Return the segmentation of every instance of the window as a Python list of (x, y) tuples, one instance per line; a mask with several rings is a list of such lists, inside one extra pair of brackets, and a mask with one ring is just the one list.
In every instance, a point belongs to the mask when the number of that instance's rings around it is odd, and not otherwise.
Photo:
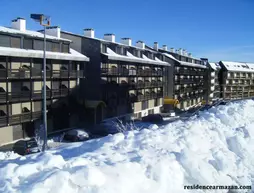
[(142, 101), (142, 110), (144, 110), (148, 108), (148, 101)]
[(122, 55), (123, 55), (123, 47), (116, 47), (116, 53)]
[(159, 99), (157, 98), (155, 99), (154, 100), (154, 104), (155, 108), (157, 106), (159, 106)]
[(43, 42), (42, 40), (41, 40), (34, 40), (34, 49), (37, 50), (43, 50), (43, 45), (44, 47)]
[(46, 51), (52, 51), (52, 42), (46, 42)]
[(0, 35), (0, 46), (6, 47), (10, 47), (10, 37), (5, 35)]
[(52, 42), (52, 51), (55, 52), (60, 52), (60, 44), (56, 42)]
[(17, 37), (11, 37), (11, 47), (14, 48), (20, 48), (21, 46), (21, 39)]
[(24, 49), (33, 49), (33, 43), (32, 39), (24, 39), (23, 46)]
[(107, 45), (103, 44), (101, 44), (101, 52), (103, 53), (107, 53)]
[(62, 52), (65, 53), (69, 53), (69, 44), (65, 43), (63, 43), (62, 46)]
[(140, 50), (134, 50), (133, 53), (133, 55), (140, 58), (141, 57)]

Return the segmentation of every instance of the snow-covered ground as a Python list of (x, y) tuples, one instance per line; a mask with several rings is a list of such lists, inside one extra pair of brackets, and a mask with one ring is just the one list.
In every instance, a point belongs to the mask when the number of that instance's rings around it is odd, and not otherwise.
[[(178, 121), (159, 128), (155, 125), (149, 128), (138, 131), (129, 131), (124, 134), (120, 133), (91, 141), (68, 144), (50, 150), (44, 154), (36, 154), (24, 157), (20, 157), (12, 153), (0, 153), (0, 192), (31, 193), (116, 193), (157, 193), (202, 192), (202, 190), (185, 190), (184, 185), (198, 184), (203, 185), (254, 185), (254, 101), (249, 100), (229, 104), (209, 109), (209, 111), (201, 112), (198, 117), (193, 117), (184, 122)], [(209, 192), (226, 192), (229, 190), (213, 190)]]

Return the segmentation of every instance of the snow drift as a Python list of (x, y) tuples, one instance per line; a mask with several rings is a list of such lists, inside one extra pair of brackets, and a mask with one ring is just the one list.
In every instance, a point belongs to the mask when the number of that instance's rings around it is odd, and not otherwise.
[[(203, 192), (203, 190), (185, 190), (183, 185), (250, 185), (254, 184), (254, 101), (249, 100), (236, 102), (210, 109), (184, 122), (178, 121), (159, 128), (155, 125), (140, 131), (130, 131), (123, 134), (121, 133), (82, 143), (67, 144), (57, 149), (51, 150), (44, 154), (37, 154), (25, 157), (18, 157), (12, 154), (0, 154), (0, 192), (8, 193), (12, 192), (33, 193), (84, 193), (151, 193)], [(210, 192), (228, 192), (228, 190), (213, 190)]]

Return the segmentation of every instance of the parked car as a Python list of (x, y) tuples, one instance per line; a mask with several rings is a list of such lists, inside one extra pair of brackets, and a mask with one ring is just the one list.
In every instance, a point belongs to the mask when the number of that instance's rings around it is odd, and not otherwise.
[(78, 141), (84, 141), (89, 139), (89, 133), (81, 129), (73, 129), (68, 131), (67, 131), (64, 136), (64, 140), (69, 141), (75, 142)]
[(13, 151), (16, 153), (20, 154), (21, 155), (26, 155), (35, 153), (40, 152), (40, 150), (36, 141), (33, 137), (32, 139), (28, 140), (20, 140), (15, 143), (13, 147)]

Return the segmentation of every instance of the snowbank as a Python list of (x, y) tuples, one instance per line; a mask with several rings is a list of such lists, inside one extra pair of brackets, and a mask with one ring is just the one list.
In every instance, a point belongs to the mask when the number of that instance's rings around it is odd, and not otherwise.
[[(250, 185), (254, 184), (254, 101), (247, 101), (237, 102), (200, 112), (199, 117), (193, 117), (186, 122), (178, 121), (159, 128), (155, 125), (140, 131), (131, 131), (108, 136), (101, 139), (97, 139), (83, 143), (73, 143), (51, 150), (44, 154), (38, 154), (14, 159), (6, 156), (4, 161), (0, 161), (0, 192), (41, 193), (61, 193), (66, 192), (85, 193), (159, 193), (204, 192), (200, 190), (185, 190), (183, 185)], [(219, 193), (226, 192), (228, 190), (212, 190)]]

